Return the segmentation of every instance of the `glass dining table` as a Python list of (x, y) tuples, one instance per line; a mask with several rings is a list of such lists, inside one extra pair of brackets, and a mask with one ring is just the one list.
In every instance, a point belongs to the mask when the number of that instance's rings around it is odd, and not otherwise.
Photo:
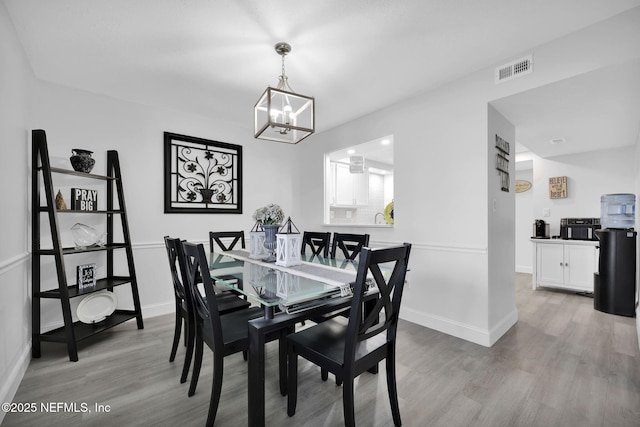
[[(356, 277), (358, 262), (344, 259), (332, 259), (316, 256), (302, 256), (302, 264), (297, 266), (284, 267), (250, 258), (247, 251), (230, 251), (210, 254), (209, 263), (210, 275), (219, 289), (229, 288), (235, 292), (244, 295), (250, 301), (261, 306), (264, 311), (264, 316), (250, 321), (248, 325), (249, 346), (248, 357), (248, 425), (253, 426), (265, 426), (265, 350), (266, 336), (270, 334), (280, 332), (283, 338), (286, 333), (293, 332), (296, 323), (349, 307), (351, 300), (351, 287)], [(286, 367), (286, 349), (280, 345), (280, 389), (282, 396), (287, 394)], [(377, 289), (370, 289), (367, 293), (365, 304), (374, 303), (377, 295)]]

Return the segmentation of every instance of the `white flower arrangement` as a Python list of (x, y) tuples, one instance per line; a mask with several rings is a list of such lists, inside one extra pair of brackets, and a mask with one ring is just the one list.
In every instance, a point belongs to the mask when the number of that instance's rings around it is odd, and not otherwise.
[(255, 211), (253, 215), (253, 219), (260, 225), (267, 225), (280, 224), (284, 219), (284, 213), (282, 209), (279, 205), (274, 204), (270, 204), (265, 207), (260, 208)]

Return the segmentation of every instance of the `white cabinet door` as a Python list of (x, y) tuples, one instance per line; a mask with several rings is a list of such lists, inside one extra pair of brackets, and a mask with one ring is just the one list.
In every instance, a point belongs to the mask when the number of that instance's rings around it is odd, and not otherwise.
[(564, 279), (565, 285), (583, 290), (593, 291), (594, 272), (596, 271), (595, 258), (595, 246), (564, 245), (564, 252), (565, 274)]
[(537, 282), (540, 284), (563, 284), (564, 280), (564, 245), (558, 244), (542, 244), (540, 243), (536, 245), (537, 265), (536, 264), (537, 273)]
[(356, 206), (367, 206), (369, 203), (369, 186), (368, 171), (365, 170), (364, 173), (352, 174), (354, 191), (354, 201)]
[(333, 204), (337, 206), (343, 206), (347, 207), (354, 206), (368, 206), (369, 188), (368, 172), (358, 173), (351, 173), (347, 164), (336, 163), (332, 163), (332, 172), (335, 167), (335, 198)]
[(595, 245), (586, 244), (536, 243), (536, 263), (533, 287), (543, 286), (556, 287), (588, 292), (593, 292), (593, 282), (594, 274), (597, 270), (597, 250)]
[(354, 188), (352, 175), (349, 171), (349, 166), (344, 164), (336, 164), (336, 195), (335, 204), (338, 205), (351, 206), (355, 205), (354, 196)]

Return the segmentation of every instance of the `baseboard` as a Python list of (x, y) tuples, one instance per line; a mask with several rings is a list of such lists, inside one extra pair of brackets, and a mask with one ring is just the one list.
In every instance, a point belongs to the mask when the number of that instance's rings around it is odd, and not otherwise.
[(488, 346), (493, 346), (509, 329), (517, 323), (518, 319), (518, 312), (515, 307), (511, 312), (504, 317), (490, 330), (489, 335), (489, 339), (490, 345)]
[(515, 271), (518, 273), (524, 273), (533, 274), (533, 270), (531, 266), (516, 265), (515, 267)]
[(499, 322), (495, 327), (490, 330), (481, 329), (475, 326), (456, 321), (451, 319), (429, 314), (413, 309), (407, 309), (403, 307), (400, 318), (440, 332), (487, 347), (491, 347), (496, 342), (517, 322), (517, 311), (515, 309)]
[(175, 311), (175, 303), (172, 299), (172, 301), (166, 303), (162, 303), (148, 306), (143, 306), (142, 309), (143, 318), (149, 318), (167, 314), (173, 314)]
[[(12, 402), (31, 360), (31, 341), (29, 344), (25, 346), (17, 361), (6, 379), (0, 387), (0, 402)], [(1, 424), (7, 412), (0, 410), (0, 424)]]

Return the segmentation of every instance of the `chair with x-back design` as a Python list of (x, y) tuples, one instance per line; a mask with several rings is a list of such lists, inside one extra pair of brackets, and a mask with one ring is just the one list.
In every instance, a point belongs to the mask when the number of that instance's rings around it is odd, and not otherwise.
[[(343, 382), (343, 407), (345, 426), (355, 426), (354, 395), (354, 378), (373, 368), (380, 362), (386, 359), (387, 386), (390, 400), (393, 419), (396, 426), (401, 425), (396, 383), (395, 362), (396, 336), (399, 312), (411, 245), (406, 243), (402, 246), (372, 250), (368, 248), (362, 248), (353, 294), (348, 323), (332, 319), (287, 336), (288, 368), (288, 401), (287, 410), (289, 417), (295, 414), (297, 399), (297, 375), (298, 355), (331, 372)], [(367, 282), (369, 273), (379, 292), (379, 298), (373, 307), (365, 313), (363, 307), (363, 298), (368, 289)], [(381, 269), (380, 264), (385, 264), (385, 269), (393, 265), (392, 272), (387, 281)]]
[(302, 243), (301, 252), (304, 256), (306, 249), (307, 245), (311, 249), (312, 255), (321, 256), (327, 258), (329, 253), (331, 233), (329, 232), (309, 232), (305, 231), (303, 234), (303, 238)]

